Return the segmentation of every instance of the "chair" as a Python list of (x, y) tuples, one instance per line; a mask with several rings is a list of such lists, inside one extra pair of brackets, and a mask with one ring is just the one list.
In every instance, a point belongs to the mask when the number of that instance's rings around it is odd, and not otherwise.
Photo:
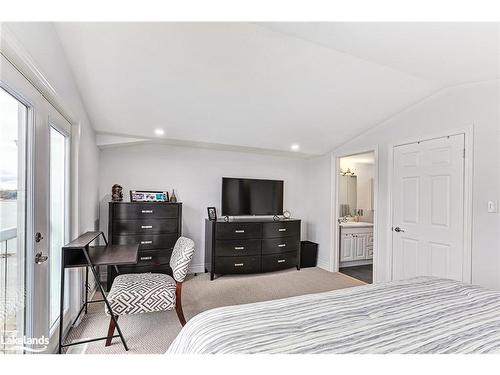
[[(184, 326), (186, 322), (182, 308), (182, 300), (181, 296), (182, 284), (187, 274), (189, 265), (192, 259), (195, 249), (194, 243), (191, 239), (184, 237), (180, 237), (175, 244), (170, 261), (170, 266), (173, 272), (173, 278), (165, 274), (146, 273), (118, 275), (114, 280), (110, 291), (107, 298), (117, 321), (120, 315), (125, 315), (172, 310), (175, 308), (181, 325)], [(105, 346), (109, 346), (112, 340), (112, 336), (116, 327), (114, 319), (110, 318), (108, 333), (108, 338)], [(106, 315), (110, 315), (106, 306), (105, 308)]]

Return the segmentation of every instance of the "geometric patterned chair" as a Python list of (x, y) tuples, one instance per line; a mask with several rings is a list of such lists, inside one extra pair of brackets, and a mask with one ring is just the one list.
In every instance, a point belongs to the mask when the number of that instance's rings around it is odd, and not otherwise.
[[(175, 308), (181, 325), (184, 326), (186, 322), (182, 308), (182, 300), (181, 296), (182, 284), (185, 278), (195, 250), (194, 240), (184, 237), (180, 237), (176, 242), (170, 260), (170, 266), (173, 272), (173, 278), (165, 274), (146, 273), (118, 275), (114, 280), (107, 298), (109, 302), (116, 319), (122, 315), (136, 314), (161, 311), (172, 310)], [(110, 318), (108, 336), (112, 336), (116, 327), (112, 318)], [(110, 346), (112, 338), (106, 340), (106, 346)], [(110, 315), (106, 306), (105, 308), (106, 315)]]

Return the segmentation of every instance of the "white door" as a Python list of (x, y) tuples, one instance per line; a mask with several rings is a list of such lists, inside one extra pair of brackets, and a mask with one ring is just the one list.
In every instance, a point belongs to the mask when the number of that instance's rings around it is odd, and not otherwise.
[(464, 249), (464, 134), (452, 136), (394, 147), (393, 211), (393, 279), (397, 280), (426, 275), (453, 279), (463, 281)]
[[(0, 275), (4, 281), (1, 285), (0, 305), (2, 309), (0, 316), (1, 352), (43, 351), (49, 337), (56, 331), (57, 319), (54, 312), (55, 306), (54, 300), (58, 298), (59, 279), (55, 280), (59, 274), (58, 261), (61, 243), (68, 241), (69, 218), (67, 214), (69, 207), (69, 165), (70, 125), (15, 68), (0, 54), (0, 251)], [(36, 345), (20, 345), (11, 339), (24, 337), (36, 339)]]

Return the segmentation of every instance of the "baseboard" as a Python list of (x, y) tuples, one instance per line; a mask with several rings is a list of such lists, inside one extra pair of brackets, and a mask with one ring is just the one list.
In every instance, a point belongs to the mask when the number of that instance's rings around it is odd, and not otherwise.
[(317, 261), (317, 267), (321, 268), (325, 270), (330, 271), (329, 263), (326, 261), (319, 259)]
[(202, 264), (192, 264), (189, 268), (189, 273), (204, 273), (205, 271), (205, 267), (204, 263), (200, 263)]
[(368, 265), (373, 264), (373, 260), (369, 259), (371, 260), (362, 260), (346, 262), (341, 262), (340, 264), (340, 268), (345, 267), (351, 267), (355, 266)]

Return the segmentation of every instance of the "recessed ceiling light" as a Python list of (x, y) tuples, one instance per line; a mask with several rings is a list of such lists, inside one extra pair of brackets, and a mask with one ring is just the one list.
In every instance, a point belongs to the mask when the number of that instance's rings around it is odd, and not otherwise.
[(292, 143), (291, 148), (293, 151), (298, 151), (300, 148), (301, 147), (297, 144), (293, 144)]
[(156, 135), (160, 136), (165, 134), (164, 130), (159, 128), (157, 129), (155, 129), (154, 132)]

